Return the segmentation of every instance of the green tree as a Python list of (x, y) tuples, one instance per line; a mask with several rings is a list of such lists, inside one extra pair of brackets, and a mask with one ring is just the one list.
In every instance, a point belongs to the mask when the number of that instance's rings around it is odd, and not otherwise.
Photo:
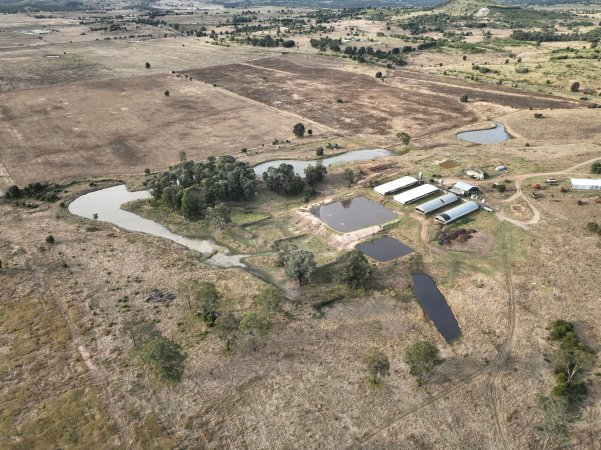
[(21, 197), (21, 191), (19, 187), (15, 185), (11, 185), (6, 192), (5, 196), (8, 198), (17, 198)]
[(285, 255), (284, 266), (286, 274), (289, 278), (297, 280), (300, 286), (307, 284), (310, 280), (316, 266), (313, 253), (301, 249), (297, 249), (291, 251)]
[(342, 256), (337, 272), (337, 274), (339, 281), (355, 289), (366, 286), (372, 275), (372, 271), (368, 261), (364, 254), (356, 250), (354, 250)]
[(327, 173), (326, 167), (321, 164), (317, 164), (316, 166), (310, 165), (304, 169), (306, 183), (310, 186), (314, 186), (317, 183), (322, 181)]
[(591, 167), (591, 172), (594, 173), (598, 174), (601, 173), (601, 162), (598, 161), (598, 162), (593, 163)]
[(294, 171), (294, 167), (289, 164), (282, 163), (279, 167), (269, 167), (266, 172), (263, 173), (263, 180), (265, 181), (267, 189), (268, 189), (282, 195), (295, 195), (301, 193), (303, 190), (305, 185), (301, 177)]
[(219, 294), (214, 284), (209, 282), (201, 281), (194, 286), (193, 293), (193, 308), (197, 316), (199, 316), (203, 321), (209, 325), (213, 325), (217, 317), (217, 311), (219, 300)]
[(316, 150), (316, 156), (323, 156), (324, 154), (324, 148), (322, 147), (318, 147)]
[(242, 332), (251, 336), (253, 345), (253, 351), (256, 351), (256, 338), (265, 336), (268, 332), (272, 325), (266, 312), (260, 310), (258, 311), (252, 310), (243, 313), (240, 322), (239, 328)]
[(231, 212), (229, 208), (224, 203), (220, 203), (212, 207), (207, 208), (206, 213), (206, 218), (212, 225), (221, 229), (225, 229), (228, 223), (231, 223)]
[(374, 347), (370, 347), (365, 353), (363, 359), (369, 378), (370, 384), (376, 385), (380, 383), (383, 378), (389, 375), (390, 363), (388, 357), (383, 353)]
[(403, 145), (407, 145), (410, 143), (411, 139), (411, 138), (408, 133), (405, 132), (401, 132), (397, 134), (397, 137), (400, 139), (403, 144)]
[(181, 211), (184, 216), (185, 217), (190, 220), (198, 220), (203, 217), (204, 203), (204, 199), (201, 190), (194, 185), (183, 190), (183, 194), (181, 198)]
[(187, 356), (179, 344), (163, 337), (157, 337), (144, 344), (141, 353), (141, 358), (150, 368), (150, 369), (160, 380), (174, 383), (180, 381), (183, 375), (185, 366), (185, 361)]
[(436, 366), (442, 363), (442, 359), (440, 357), (438, 348), (432, 344), (426, 341), (418, 341), (407, 348), (404, 357), (404, 361), (409, 365), (411, 374), (415, 376), (418, 385), (422, 385), (434, 372)]
[(231, 350), (231, 346), (234, 341), (236, 337), (236, 333), (239, 329), (240, 325), (240, 321), (232, 314), (230, 313), (218, 318), (216, 325), (218, 333), (220, 339), (224, 341), (227, 353)]
[(348, 168), (346, 168), (343, 173), (343, 179), (347, 182), (347, 186), (349, 187), (354, 183), (355, 179), (355, 175), (352, 169)]
[(294, 135), (299, 138), (304, 136), (305, 132), (305, 128), (304, 124), (300, 123), (298, 123), (294, 125), (293, 130)]

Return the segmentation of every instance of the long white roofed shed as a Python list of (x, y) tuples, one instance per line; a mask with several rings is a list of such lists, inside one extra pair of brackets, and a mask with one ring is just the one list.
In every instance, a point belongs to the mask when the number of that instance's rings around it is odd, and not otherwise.
[(432, 200), (426, 202), (414, 208), (418, 211), (424, 214), (428, 214), (439, 209), (456, 202), (460, 199), (457, 195), (450, 193), (445, 194)]
[(440, 190), (432, 185), (428, 184), (424, 184), (410, 190), (394, 196), (393, 199), (398, 202), (402, 204), (406, 204), (411, 203), (420, 199), (428, 196)]
[(375, 187), (374, 191), (382, 195), (386, 195), (415, 185), (418, 183), (418, 180), (413, 177), (409, 176), (404, 176), (404, 177), (391, 181)]
[(601, 190), (601, 179), (578, 179), (572, 178), (570, 180), (572, 189), (585, 190)]
[(473, 201), (467, 201), (435, 217), (436, 220), (444, 224), (447, 224), (452, 222), (479, 209), (479, 205)]

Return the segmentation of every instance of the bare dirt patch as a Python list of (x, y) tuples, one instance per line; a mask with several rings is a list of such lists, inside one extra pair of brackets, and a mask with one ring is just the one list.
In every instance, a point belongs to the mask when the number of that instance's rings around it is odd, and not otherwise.
[(231, 64), (217, 68), (193, 70), (185, 73), (254, 100), (285, 110), (290, 111), (343, 132), (369, 136), (373, 139), (387, 138), (401, 131), (407, 131), (414, 137), (461, 126), (474, 121), (475, 117), (459, 102), (449, 102), (448, 96), (435, 92), (422, 93), (413, 86), (391, 85), (371, 77), (312, 64), (313, 60), (290, 55), (286, 57), (266, 58), (254, 61), (250, 64)]

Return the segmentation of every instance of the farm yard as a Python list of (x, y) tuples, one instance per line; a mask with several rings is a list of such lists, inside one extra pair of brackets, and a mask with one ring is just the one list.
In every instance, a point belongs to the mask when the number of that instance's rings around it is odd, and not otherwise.
[[(595, 8), (513, 8), (487, 2), (488, 16), (472, 0), (456, 0), (433, 9), (406, 8), (332, 9), (255, 7), (232, 8), (200, 2), (133, 9), (0, 14), (0, 195), (0, 264), (0, 448), (9, 448), (444, 448), (597, 448), (601, 430), (599, 273), (601, 191), (572, 189), (570, 178), (599, 179), (601, 109), (595, 107), (597, 62), (594, 41), (587, 40), (601, 16)], [(535, 44), (514, 39), (513, 14), (522, 14), (522, 27), (533, 32), (543, 22), (583, 40)], [(459, 132), (495, 129), (498, 125), (507, 133), (501, 142), (480, 145), (460, 139)], [(123, 203), (124, 184), (129, 191), (145, 191), (111, 215), (109, 206)], [(478, 207), (455, 217), (452, 209), (474, 203)], [(414, 181), (386, 189), (376, 188), (400, 178)], [(451, 191), (458, 197), (441, 206), (435, 203)], [(435, 353), (416, 363), (417, 350)], [(583, 61), (590, 61), (591, 74), (582, 74)]]

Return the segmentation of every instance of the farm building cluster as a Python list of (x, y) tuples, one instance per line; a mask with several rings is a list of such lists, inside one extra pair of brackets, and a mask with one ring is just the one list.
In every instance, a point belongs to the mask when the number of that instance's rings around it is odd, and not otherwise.
[[(460, 204), (442, 212), (434, 218), (444, 224), (450, 223), (479, 209), (480, 205), (474, 201), (462, 201), (464, 197), (471, 196), (478, 192), (478, 187), (464, 182), (459, 181), (452, 186), (447, 193), (421, 204), (414, 209), (425, 215), (441, 210), (461, 201)], [(374, 191), (381, 195), (386, 195), (395, 194), (393, 200), (404, 205), (410, 204), (442, 192), (441, 188), (422, 181), (420, 175), (419, 179), (409, 176), (405, 176), (374, 187)]]

